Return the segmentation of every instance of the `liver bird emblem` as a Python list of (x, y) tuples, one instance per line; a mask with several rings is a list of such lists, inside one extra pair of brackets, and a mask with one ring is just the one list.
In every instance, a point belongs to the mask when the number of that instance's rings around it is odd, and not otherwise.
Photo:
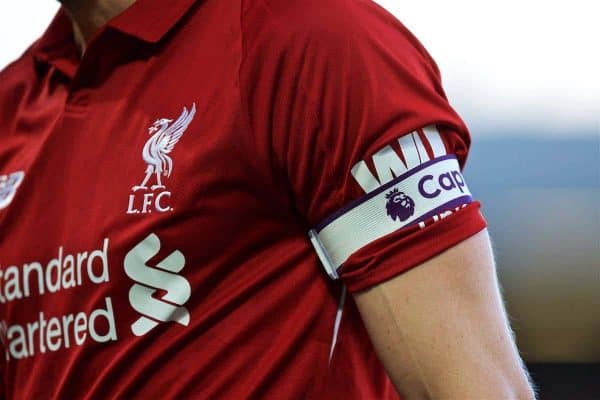
[(178, 119), (174, 123), (172, 119), (162, 118), (155, 121), (152, 126), (148, 128), (149, 135), (152, 135), (143, 147), (142, 155), (143, 159), (147, 164), (146, 174), (141, 184), (132, 187), (133, 191), (148, 188), (148, 183), (153, 174), (156, 176), (156, 184), (151, 186), (151, 190), (165, 188), (161, 181), (161, 175), (168, 177), (172, 174), (173, 160), (169, 155), (185, 132), (188, 126), (193, 119), (196, 111), (195, 102), (189, 111), (185, 106), (182, 112)]

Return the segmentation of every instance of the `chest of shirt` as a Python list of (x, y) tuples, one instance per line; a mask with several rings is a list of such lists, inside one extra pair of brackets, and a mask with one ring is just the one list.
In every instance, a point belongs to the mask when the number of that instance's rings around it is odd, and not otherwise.
[[(111, 285), (122, 294), (131, 283), (126, 277), (124, 261), (128, 253), (152, 234), (158, 239), (157, 250), (151, 255), (166, 256), (177, 249), (195, 269), (181, 272), (201, 287), (206, 277), (231, 272), (229, 258), (239, 258), (238, 251), (251, 258), (249, 251), (262, 249), (246, 244), (279, 230), (284, 221), (274, 209), (277, 193), (260, 161), (264, 146), (254, 141), (246, 126), (236, 80), (239, 55), (235, 50), (214, 51), (212, 65), (172, 59), (168, 53), (155, 61), (136, 61), (112, 68), (111, 73), (87, 78), (86, 85), (40, 89), (40, 99), (28, 100), (16, 114), (13, 123), (0, 127), (4, 133), (0, 138), (0, 174), (9, 177), (2, 189), (8, 202), (0, 211), (0, 269), (16, 267), (22, 278), (27, 264), (38, 263), (46, 267), (53, 259), (63, 263), (72, 258), (77, 280), (85, 291), (86, 281), (103, 280), (100, 270), (90, 273), (86, 266), (92, 254), (99, 256), (89, 264), (99, 265), (104, 253)], [(20, 287), (21, 294), (14, 290), (8, 301), (28, 300)], [(79, 68), (94, 68), (90, 60)], [(14, 181), (14, 173), (19, 173), (19, 182)]]

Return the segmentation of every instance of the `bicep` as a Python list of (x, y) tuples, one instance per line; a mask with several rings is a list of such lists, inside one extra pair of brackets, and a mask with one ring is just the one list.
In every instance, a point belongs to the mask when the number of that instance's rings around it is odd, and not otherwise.
[(408, 398), (452, 398), (457, 395), (463, 398), (503, 398), (502, 392), (511, 398), (531, 398), (530, 388), (509, 328), (500, 294), (487, 230), (484, 230), (416, 268), (354, 296), (372, 341), (394, 384)]

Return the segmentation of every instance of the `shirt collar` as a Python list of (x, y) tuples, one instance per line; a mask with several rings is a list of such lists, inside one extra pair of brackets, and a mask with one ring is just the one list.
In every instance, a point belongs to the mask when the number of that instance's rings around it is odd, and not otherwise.
[(134, 37), (147, 42), (154, 43), (158, 42), (164, 35), (172, 29), (175, 25), (186, 13), (196, 0), (138, 0), (123, 12), (108, 22), (108, 26)]
[(73, 77), (79, 63), (79, 54), (74, 39), (71, 21), (61, 8), (56, 15), (43, 35), (32, 47), (34, 58), (39, 62), (49, 64), (53, 66), (69, 77)]
[[(135, 3), (107, 23), (107, 27), (114, 29), (143, 41), (151, 43), (156, 43), (175, 26), (197, 0), (137, 0)], [(53, 66), (69, 77), (73, 78), (79, 64), (79, 57), (73, 34), (71, 22), (63, 9), (61, 8), (43, 35), (33, 46), (33, 53), (36, 60)]]

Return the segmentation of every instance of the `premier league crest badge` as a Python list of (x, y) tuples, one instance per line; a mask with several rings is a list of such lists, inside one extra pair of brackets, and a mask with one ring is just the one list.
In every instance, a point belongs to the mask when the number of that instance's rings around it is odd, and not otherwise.
[(414, 214), (415, 208), (415, 204), (413, 199), (396, 188), (386, 195), (386, 199), (388, 199), (386, 205), (387, 213), (394, 221), (398, 219), (402, 222), (407, 220)]

